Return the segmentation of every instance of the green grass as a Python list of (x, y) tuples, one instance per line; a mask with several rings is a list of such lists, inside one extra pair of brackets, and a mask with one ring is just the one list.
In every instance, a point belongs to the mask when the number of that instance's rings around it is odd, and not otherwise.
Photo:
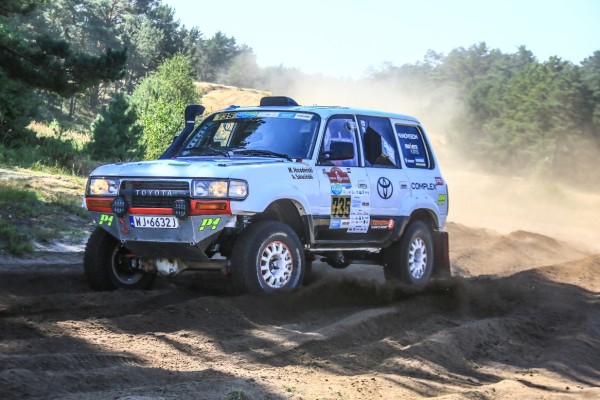
[(81, 197), (75, 194), (61, 193), (56, 187), (35, 189), (26, 187), (36, 182), (35, 177), (29, 182), (22, 180), (0, 180), (0, 250), (4, 250), (14, 255), (21, 255), (35, 251), (33, 242), (47, 244), (56, 239), (66, 239), (77, 240), (83, 238), (87, 233), (84, 228), (89, 218), (87, 212), (81, 208)]
[(5, 221), (4, 219), (0, 219), (0, 248), (8, 250), (11, 254), (18, 255), (23, 255), (21, 254), (32, 252), (34, 249), (29, 236), (24, 232), (15, 227), (10, 221)]
[(0, 248), (7, 250), (12, 254), (19, 255), (24, 253), (33, 251), (33, 247), (31, 243), (32, 238), (30, 233), (28, 227), (19, 222), (21, 219), (29, 219), (33, 214), (32, 206), (38, 203), (39, 199), (35, 193), (29, 190), (21, 190), (5, 186), (7, 184), (2, 181), (0, 188)]

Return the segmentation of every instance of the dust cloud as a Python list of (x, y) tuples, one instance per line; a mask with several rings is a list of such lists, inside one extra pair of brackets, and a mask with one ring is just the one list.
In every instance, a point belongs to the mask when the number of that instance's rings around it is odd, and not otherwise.
[(483, 171), (468, 154), (468, 149), (460, 149), (452, 145), (449, 137), (453, 118), (457, 113), (460, 102), (459, 95), (453, 89), (441, 86), (432, 92), (424, 93), (418, 90), (420, 85), (412, 83), (406, 91), (395, 81), (338, 80), (320, 76), (310, 76), (294, 82), (289, 88), (282, 88), (281, 94), (288, 95), (303, 105), (333, 105), (359, 107), (388, 111), (415, 116), (422, 122), (432, 141), (445, 178), (449, 185), (450, 197), (450, 208), (449, 221), (488, 229), (503, 234), (521, 230), (538, 233), (569, 242), (582, 250), (600, 252), (600, 234), (595, 226), (600, 219), (600, 193), (565, 186), (549, 178), (494, 175)]

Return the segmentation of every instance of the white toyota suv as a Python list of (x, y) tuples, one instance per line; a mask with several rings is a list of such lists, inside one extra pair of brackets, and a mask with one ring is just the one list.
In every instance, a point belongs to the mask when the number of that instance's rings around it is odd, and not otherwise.
[(91, 288), (100, 290), (149, 288), (157, 274), (172, 276), (186, 270), (224, 270), (239, 290), (255, 293), (291, 290), (305, 282), (314, 260), (321, 259), (335, 268), (343, 268), (355, 262), (383, 265), (385, 278), (421, 287), (434, 276), (449, 276), (448, 235), (443, 231), (448, 211), (448, 191), (429, 140), (419, 121), (410, 116), (370, 110), (342, 107), (300, 106), (288, 97), (273, 96), (263, 98), (257, 107), (232, 107), (209, 115), (196, 126), (195, 117), (205, 112), (203, 106), (193, 105), (186, 107), (186, 126), (158, 160), (108, 164), (94, 170), (88, 180), (84, 203), (98, 226), (89, 238), (84, 255), (84, 269)]

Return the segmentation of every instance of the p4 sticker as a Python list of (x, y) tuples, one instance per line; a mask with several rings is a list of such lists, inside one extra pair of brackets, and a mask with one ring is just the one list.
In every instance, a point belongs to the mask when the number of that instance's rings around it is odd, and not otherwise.
[(221, 218), (217, 217), (218, 218), (206, 218), (202, 219), (201, 224), (198, 230), (198, 231), (211, 230), (216, 230), (216, 227), (217, 228)]
[(102, 214), (99, 219), (98, 224), (101, 225), (112, 226), (113, 221), (114, 217), (113, 215), (106, 214)]

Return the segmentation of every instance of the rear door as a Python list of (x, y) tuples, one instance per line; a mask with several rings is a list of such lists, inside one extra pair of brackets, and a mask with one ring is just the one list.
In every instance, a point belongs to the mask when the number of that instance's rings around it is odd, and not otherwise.
[(399, 226), (403, 218), (399, 214), (401, 202), (409, 194), (408, 181), (406, 174), (401, 165), (400, 154), (391, 123), (389, 118), (358, 115), (359, 130), (362, 144), (364, 163), (369, 181), (370, 203), (369, 239), (381, 242), (389, 238), (395, 226)]

